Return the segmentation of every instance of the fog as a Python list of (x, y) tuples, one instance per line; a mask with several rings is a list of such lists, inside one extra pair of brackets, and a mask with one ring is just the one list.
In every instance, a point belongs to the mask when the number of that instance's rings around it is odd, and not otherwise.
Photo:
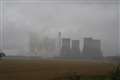
[[(116, 5), (117, 0), (89, 0), (91, 1), (85, 0), (86, 1), (80, 0), (75, 0), (77, 1), (69, 0), (71, 1), (64, 0), (60, 1), (60, 0), (55, 1), (51, 0), (42, 1), (38, 0), (14, 0), (8, 1), (10, 0), (3, 0), (5, 1), (1, 2), (1, 6), (3, 6), (3, 10), (1, 10), (1, 23), (0, 30), (1, 28), (0, 42), (1, 48), (5, 51), (7, 55), (17, 55), (21, 56), (26, 55), (31, 55), (30, 51), (29, 53), (30, 47), (30, 39), (29, 37), (31, 32), (37, 35), (42, 44), (45, 38), (47, 38), (57, 40), (58, 36), (58, 32), (62, 32), (62, 37), (68, 37), (72, 39), (79, 39), (80, 41), (80, 45), (82, 51), (83, 45), (83, 41), (84, 37), (92, 37), (92, 38), (101, 40), (101, 46), (103, 53), (104, 56), (120, 55), (120, 38), (119, 33), (120, 35), (119, 29), (120, 31), (119, 20), (120, 7), (117, 3)], [(55, 52), (52, 52), (48, 53), (44, 53), (46, 54), (41, 53), (38, 55), (46, 57), (58, 55), (59, 54)]]

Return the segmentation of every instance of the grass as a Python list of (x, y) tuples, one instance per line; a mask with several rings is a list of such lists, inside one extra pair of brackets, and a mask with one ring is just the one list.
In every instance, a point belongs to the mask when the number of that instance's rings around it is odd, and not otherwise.
[(98, 62), (88, 61), (71, 60), (1, 60), (0, 63), (0, 80), (63, 80), (64, 76), (68, 75), (68, 73), (72, 73), (75, 72), (79, 74), (80, 75), (82, 75), (81, 80), (104, 80), (104, 78), (106, 78), (105, 80), (109, 80), (105, 77), (109, 75), (110, 75), (110, 71), (111, 72), (114, 65), (111, 63)]
[(100, 76), (96, 76), (94, 77), (84, 77), (79, 80), (111, 80), (110, 77)]

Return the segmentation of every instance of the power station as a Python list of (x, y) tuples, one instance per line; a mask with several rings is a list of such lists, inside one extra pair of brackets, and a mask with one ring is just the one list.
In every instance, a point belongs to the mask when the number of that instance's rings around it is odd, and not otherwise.
[(84, 38), (83, 49), (79, 49), (81, 48), (80, 45), (80, 43), (81, 45), (80, 40), (75, 40), (74, 38), (74, 40), (70, 38), (66, 37), (68, 38), (62, 37), (61, 31), (60, 33), (59, 31), (58, 36), (56, 40), (54, 39), (48, 39), (48, 37), (46, 41), (46, 39), (43, 39), (43, 42), (40, 43), (38, 39), (36, 37), (38, 36), (32, 35), (30, 37), (30, 49), (32, 53), (37, 55), (38, 54), (40, 53), (47, 54), (55, 52), (57, 54), (59, 54), (58, 57), (63, 58), (73, 58), (77, 59), (75, 58), (81, 59), (79, 58), (94, 59), (99, 59), (103, 58), (101, 47), (101, 40), (94, 39), (90, 37), (88, 37)]
[[(72, 40), (69, 38), (60, 38), (60, 40), (58, 41), (62, 42), (58, 45), (61, 45), (60, 54), (61, 57), (70, 58), (80, 58), (95, 59), (101, 59), (103, 57), (101, 47), (101, 41), (99, 40), (94, 39), (90, 37), (86, 38), (84, 38), (84, 45), (82, 53), (80, 50), (81, 50), (80, 47), (80, 40)], [(59, 34), (61, 34), (60, 32)]]

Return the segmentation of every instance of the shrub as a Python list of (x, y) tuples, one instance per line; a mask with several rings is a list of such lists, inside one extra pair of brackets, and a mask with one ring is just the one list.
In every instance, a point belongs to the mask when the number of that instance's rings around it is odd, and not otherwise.
[(111, 76), (111, 80), (120, 80), (120, 63), (118, 66), (113, 68), (112, 75)]

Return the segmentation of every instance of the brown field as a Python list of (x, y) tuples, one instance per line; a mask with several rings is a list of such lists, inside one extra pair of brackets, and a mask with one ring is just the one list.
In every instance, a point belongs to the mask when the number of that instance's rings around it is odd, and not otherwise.
[(53, 80), (54, 78), (61, 77), (67, 74), (68, 73), (76, 72), (81, 75), (93, 76), (96, 75), (109, 75), (112, 69), (113, 65), (114, 64), (108, 63), (96, 62), (90, 61), (86, 61), (70, 60), (1, 60), (0, 63), (0, 80)]

